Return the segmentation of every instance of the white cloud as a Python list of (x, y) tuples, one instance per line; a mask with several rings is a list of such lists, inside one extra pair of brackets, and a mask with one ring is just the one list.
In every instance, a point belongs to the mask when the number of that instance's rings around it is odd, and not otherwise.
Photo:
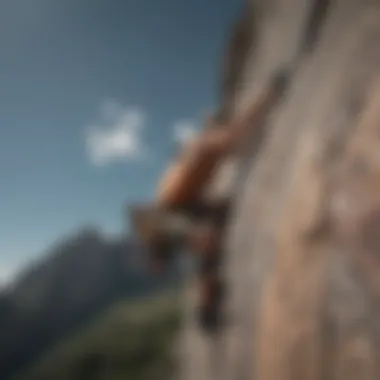
[(106, 101), (101, 108), (101, 123), (89, 127), (86, 134), (86, 148), (90, 160), (94, 165), (101, 166), (117, 161), (134, 160), (143, 158), (146, 154), (146, 149), (142, 141), (142, 132), (145, 120), (145, 114), (141, 109), (124, 107), (119, 103), (112, 101)]
[(197, 133), (197, 130), (193, 123), (192, 123), (188, 121), (180, 121), (174, 125), (173, 131), (174, 133), (174, 137), (175, 141), (181, 144), (183, 144), (193, 139)]

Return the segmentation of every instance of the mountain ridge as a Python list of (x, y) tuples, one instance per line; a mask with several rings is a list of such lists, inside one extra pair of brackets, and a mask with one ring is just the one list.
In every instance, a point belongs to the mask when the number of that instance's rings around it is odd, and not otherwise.
[(85, 227), (77, 232), (58, 241), (41, 257), (23, 270), (10, 285), (0, 291), (0, 379), (6, 380), (36, 360), (47, 350), (66, 336), (72, 334), (86, 324), (95, 316), (121, 299), (131, 299), (156, 292), (164, 288), (173, 286), (176, 279), (176, 270), (169, 270), (168, 274), (161, 279), (152, 278), (143, 268), (143, 252), (132, 238), (125, 236), (113, 239), (107, 238), (98, 230), (91, 227)]

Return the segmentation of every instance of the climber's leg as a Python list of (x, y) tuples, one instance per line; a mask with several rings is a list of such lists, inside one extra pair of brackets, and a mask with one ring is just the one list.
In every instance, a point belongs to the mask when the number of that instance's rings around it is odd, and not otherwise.
[(223, 298), (223, 284), (221, 280), (218, 276), (209, 276), (200, 278), (198, 311), (197, 316), (198, 322), (202, 330), (208, 333), (216, 333), (221, 325), (222, 317), (221, 307)]
[(209, 221), (195, 227), (189, 242), (189, 247), (192, 253), (197, 256), (198, 264), (197, 272), (199, 285), (198, 292), (199, 301), (197, 309), (197, 320), (201, 329), (207, 333), (216, 333), (221, 324), (222, 309), (221, 311), (223, 292), (223, 284), (220, 277), (219, 271), (221, 262), (222, 240), (223, 229)]
[(173, 209), (175, 212), (182, 213), (186, 215), (191, 219), (197, 222), (204, 221), (208, 221), (212, 222), (217, 225), (224, 225), (227, 221), (229, 213), (231, 202), (230, 198), (219, 198), (221, 199), (207, 200), (199, 199), (195, 201), (182, 206), (183, 205), (179, 205)]

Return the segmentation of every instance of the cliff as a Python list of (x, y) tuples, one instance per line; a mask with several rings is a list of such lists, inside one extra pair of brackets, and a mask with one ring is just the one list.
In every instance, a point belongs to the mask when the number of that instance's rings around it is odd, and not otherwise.
[(184, 332), (181, 380), (241, 379), (260, 380), (351, 380), (380, 378), (380, 361), (378, 259), (379, 193), (377, 185), (380, 173), (380, 105), (379, 101), (380, 19), (380, 3), (376, 1), (350, 0), (290, 0), (252, 0), (247, 3), (244, 16), (237, 25), (226, 55), (220, 115), (230, 119), (244, 109), (251, 98), (263, 88), (279, 68), (291, 67), (292, 77), (283, 100), (271, 112), (265, 126), (266, 132), (259, 144), (253, 142), (250, 154), (241, 161), (239, 168), (245, 179), (238, 191), (226, 245), (225, 276), (229, 292), (226, 306), (227, 324), (217, 341), (206, 339), (192, 323), (192, 294), (188, 295), (188, 321)]

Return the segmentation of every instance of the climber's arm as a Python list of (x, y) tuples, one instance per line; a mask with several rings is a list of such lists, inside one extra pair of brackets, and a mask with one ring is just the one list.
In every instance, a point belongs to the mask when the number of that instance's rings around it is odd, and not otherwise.
[(201, 135), (191, 142), (185, 151), (182, 158), (183, 162), (186, 160), (195, 160), (200, 162), (204, 162), (209, 158), (219, 158), (224, 155), (230, 153), (246, 136), (249, 128), (259, 123), (266, 114), (276, 99), (276, 93), (273, 86), (267, 86), (259, 96), (239, 119), (231, 125), (221, 126), (204, 131)]
[[(240, 143), (245, 140), (249, 131), (261, 123), (263, 119), (273, 105), (281, 95), (288, 79), (286, 72), (280, 72), (269, 85), (265, 87), (259, 95), (242, 115), (234, 122), (230, 125), (220, 126), (208, 129), (198, 138), (198, 151), (205, 156), (211, 153), (215, 155), (220, 156), (236, 151)], [(210, 124), (214, 123), (211, 119)]]
[(257, 123), (262, 115), (264, 115), (272, 98), (272, 94), (270, 91), (264, 93), (249, 111), (247, 117), (230, 126), (220, 126), (220, 128), (212, 128), (206, 130), (186, 146), (178, 160), (165, 171), (160, 183), (156, 200), (159, 205), (166, 207), (170, 207), (174, 205), (194, 202), (202, 192), (206, 184), (213, 174), (215, 169), (222, 158), (227, 155), (237, 150), (237, 146), (244, 138), (252, 123)]
[(287, 78), (282, 72), (281, 75), (276, 76), (274, 81), (261, 93), (259, 97), (241, 118), (231, 126), (221, 126), (217, 128), (210, 128), (206, 130), (198, 137), (192, 141), (184, 150), (178, 161), (165, 173), (158, 190), (157, 203), (162, 206), (166, 207), (194, 202), (202, 192), (205, 185), (212, 175), (218, 163), (223, 156), (238, 150), (238, 146), (245, 140), (246, 135), (252, 126), (256, 127), (262, 120), (281, 93)]
[(228, 130), (229, 134), (229, 151), (232, 152), (237, 150), (242, 141), (244, 141), (251, 128), (258, 128), (263, 119), (271, 108), (281, 96), (288, 81), (288, 72), (281, 72), (275, 76), (275, 77), (271, 83), (263, 89), (263, 90), (255, 100), (241, 116), (231, 126)]
[(170, 165), (168, 169), (165, 171), (158, 187), (156, 202), (160, 207), (169, 208), (188, 205), (197, 201), (207, 182), (212, 175), (221, 157), (225, 153), (228, 142), (228, 135), (221, 131), (209, 131), (191, 142), (185, 149), (181, 155), (178, 161)]
[(205, 132), (199, 139), (198, 142), (197, 151), (194, 151), (195, 155), (201, 160), (205, 160), (207, 156), (221, 157), (228, 154), (235, 152), (242, 141), (244, 141), (249, 131), (253, 128), (255, 128), (266, 114), (274, 99), (273, 92), (269, 89), (265, 89), (259, 97), (248, 109), (241, 118), (231, 124)]

